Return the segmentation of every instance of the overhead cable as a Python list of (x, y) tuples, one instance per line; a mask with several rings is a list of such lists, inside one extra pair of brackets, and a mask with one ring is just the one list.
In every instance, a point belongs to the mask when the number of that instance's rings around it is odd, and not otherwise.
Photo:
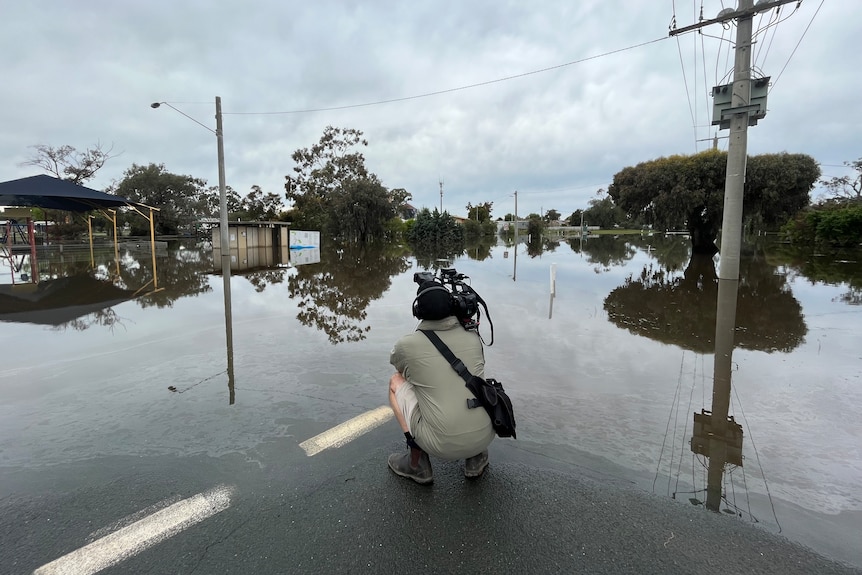
[(688, 86), (683, 57), (678, 35), (677, 38), (677, 43), (680, 61), (686, 93), (694, 132), (695, 147), (695, 151), (697, 151), (697, 136), (696, 119), (692, 103), (691, 93)]
[(805, 29), (802, 35), (779, 73), (774, 80), (771, 81), (771, 85), (768, 93), (771, 93), (784, 71), (790, 62), (805, 36), (810, 27), (826, 0), (822, 0)]
[(409, 96), (349, 105), (282, 111), (243, 112), (224, 112), (223, 115), (281, 115), (298, 114), (349, 109), (379, 105), (406, 101), (471, 89), (550, 71), (604, 57), (652, 44), (667, 39), (667, 37), (662, 37), (644, 42), (623, 48), (536, 70), (514, 75), (458, 87)]

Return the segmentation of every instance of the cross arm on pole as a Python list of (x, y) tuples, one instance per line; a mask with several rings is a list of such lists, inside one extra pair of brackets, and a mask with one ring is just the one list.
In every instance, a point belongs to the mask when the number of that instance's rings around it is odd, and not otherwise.
[(702, 28), (716, 23), (720, 23), (739, 18), (751, 16), (759, 12), (764, 12), (776, 7), (792, 2), (799, 2), (801, 5), (801, 0), (774, 0), (767, 2), (758, 4), (750, 8), (729, 12), (716, 18), (708, 20), (704, 20), (698, 23), (681, 28), (671, 30), (668, 36), (675, 36)]

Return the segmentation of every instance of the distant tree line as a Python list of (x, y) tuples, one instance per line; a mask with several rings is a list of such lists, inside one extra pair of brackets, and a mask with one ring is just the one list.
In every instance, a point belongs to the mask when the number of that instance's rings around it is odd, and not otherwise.
[[(466, 205), (468, 219), (459, 225), (449, 214), (423, 210), (413, 221), (405, 222), (399, 217), (411, 196), (404, 188), (386, 188), (378, 176), (367, 169), (361, 149), (369, 144), (360, 130), (327, 126), (317, 144), (296, 150), (291, 157), (296, 164), (285, 178), (285, 198), (292, 206), (285, 210), (281, 196), (254, 185), (244, 197), (230, 187), (226, 189), (229, 219), (292, 221), (298, 228), (324, 231), (326, 236), (344, 242), (368, 242), (402, 237), (419, 247), (447, 244), (446, 250), (457, 248), (458, 243), (494, 235), (497, 226), (491, 217), (493, 202)], [(577, 210), (561, 223), (578, 226), (583, 222), (591, 226), (686, 230), (695, 253), (715, 253), (723, 212), (727, 152), (711, 150), (695, 154), (663, 157), (621, 169), (607, 190), (599, 190), (585, 210)], [(743, 220), (747, 230), (779, 230), (795, 243), (850, 246), (862, 243), (862, 158), (845, 163), (855, 174), (820, 181), (830, 194), (812, 205), (809, 194), (822, 174), (817, 162), (807, 154), (761, 154), (748, 157), (743, 197)], [(163, 163), (144, 165), (133, 164), (107, 191), (136, 202), (159, 208), (154, 221), (158, 235), (193, 232), (202, 218), (213, 218), (219, 215), (219, 189), (200, 178), (169, 172)], [(80, 153), (72, 146), (34, 145), (35, 155), (26, 163), (83, 186), (116, 154), (98, 144)], [(561, 221), (561, 214), (552, 208), (543, 214), (528, 214), (528, 235), (540, 237), (548, 225)], [(128, 221), (134, 233), (147, 233), (148, 222), (132, 214), (120, 215), (120, 223)], [(58, 216), (50, 218), (59, 222), (69, 220)], [(512, 222), (512, 213), (501, 219)]]
[(814, 204), (799, 212), (782, 228), (783, 233), (795, 243), (807, 245), (822, 245), (834, 247), (849, 247), (862, 245), (862, 157), (854, 161), (843, 163), (854, 171), (855, 175), (836, 177), (821, 181), (829, 194)]
[[(617, 173), (607, 191), (600, 188), (585, 210), (575, 210), (564, 222), (571, 226), (587, 225), (602, 228), (651, 228), (659, 230), (684, 230), (690, 235), (693, 252), (712, 254), (717, 251), (716, 243), (723, 216), (727, 152), (711, 150), (693, 155), (678, 155), (647, 161), (624, 169)], [(817, 161), (805, 154), (779, 153), (748, 157), (743, 196), (743, 222), (747, 230), (781, 231), (788, 237), (800, 243), (825, 243), (833, 245), (854, 245), (862, 241), (859, 205), (862, 200), (862, 159), (847, 163), (857, 174), (820, 182), (832, 193), (829, 198), (811, 206), (810, 194), (821, 173)], [(545, 215), (531, 214), (526, 218), (530, 223), (530, 234), (538, 233), (557, 216), (556, 210), (549, 210)], [(510, 222), (514, 217), (508, 213), (503, 219)]]

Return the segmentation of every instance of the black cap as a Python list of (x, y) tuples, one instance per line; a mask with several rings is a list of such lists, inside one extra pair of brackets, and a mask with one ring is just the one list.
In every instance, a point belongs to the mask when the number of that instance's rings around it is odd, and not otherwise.
[(453, 315), (451, 293), (444, 286), (437, 282), (433, 281), (421, 282), (417, 291), (417, 296), (413, 303), (413, 315), (419, 319), (432, 320), (439, 320)]

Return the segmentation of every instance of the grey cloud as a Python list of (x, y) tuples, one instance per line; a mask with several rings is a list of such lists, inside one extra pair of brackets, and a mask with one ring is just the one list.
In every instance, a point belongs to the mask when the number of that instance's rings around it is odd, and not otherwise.
[[(150, 110), (149, 102), (167, 100), (206, 125), (214, 127), (214, 95), (223, 97), (228, 184), (245, 193), (253, 183), (280, 194), (293, 150), (314, 144), (327, 124), (362, 129), (368, 138), (367, 161), (387, 186), (408, 188), (420, 204), (439, 205), (438, 178), (445, 180), (444, 208), (460, 214), (467, 202), (509, 200), (514, 189), (520, 190), (519, 213), (554, 208), (565, 214), (581, 207), (623, 167), (664, 155), (706, 149), (710, 137), (708, 88), (727, 72), (727, 42), (691, 35), (500, 83), (391, 104), (293, 115), (237, 115), (230, 112), (284, 111), (349, 105), (404, 97), (478, 83), (569, 62), (666, 36), (673, 3), (613, 1), (484, 2), (238, 2), (54, 2), (10, 4), (0, 25), (2, 132), (0, 136), (0, 177), (7, 179), (32, 174), (19, 166), (33, 144), (88, 146), (99, 140), (125, 152), (107, 166), (94, 185), (105, 186), (132, 163), (164, 162), (171, 170), (216, 181), (215, 137), (170, 109)], [(862, 79), (848, 68), (862, 47), (855, 28), (862, 15), (862, 4), (825, 3), (771, 94), (768, 117), (749, 133), (749, 153), (788, 151), (808, 153), (825, 163), (857, 159), (862, 112), (855, 101)], [(758, 36), (758, 66), (776, 78), (818, 7), (808, 2), (772, 32)], [(680, 27), (696, 20), (689, 5), (676, 16)], [(704, 1), (706, 18), (721, 8), (719, 0)], [(687, 93), (698, 110), (694, 128)], [(699, 53), (702, 40), (707, 52), (705, 66)], [(730, 37), (716, 26), (711, 35)], [(687, 92), (679, 59), (685, 63)]]

